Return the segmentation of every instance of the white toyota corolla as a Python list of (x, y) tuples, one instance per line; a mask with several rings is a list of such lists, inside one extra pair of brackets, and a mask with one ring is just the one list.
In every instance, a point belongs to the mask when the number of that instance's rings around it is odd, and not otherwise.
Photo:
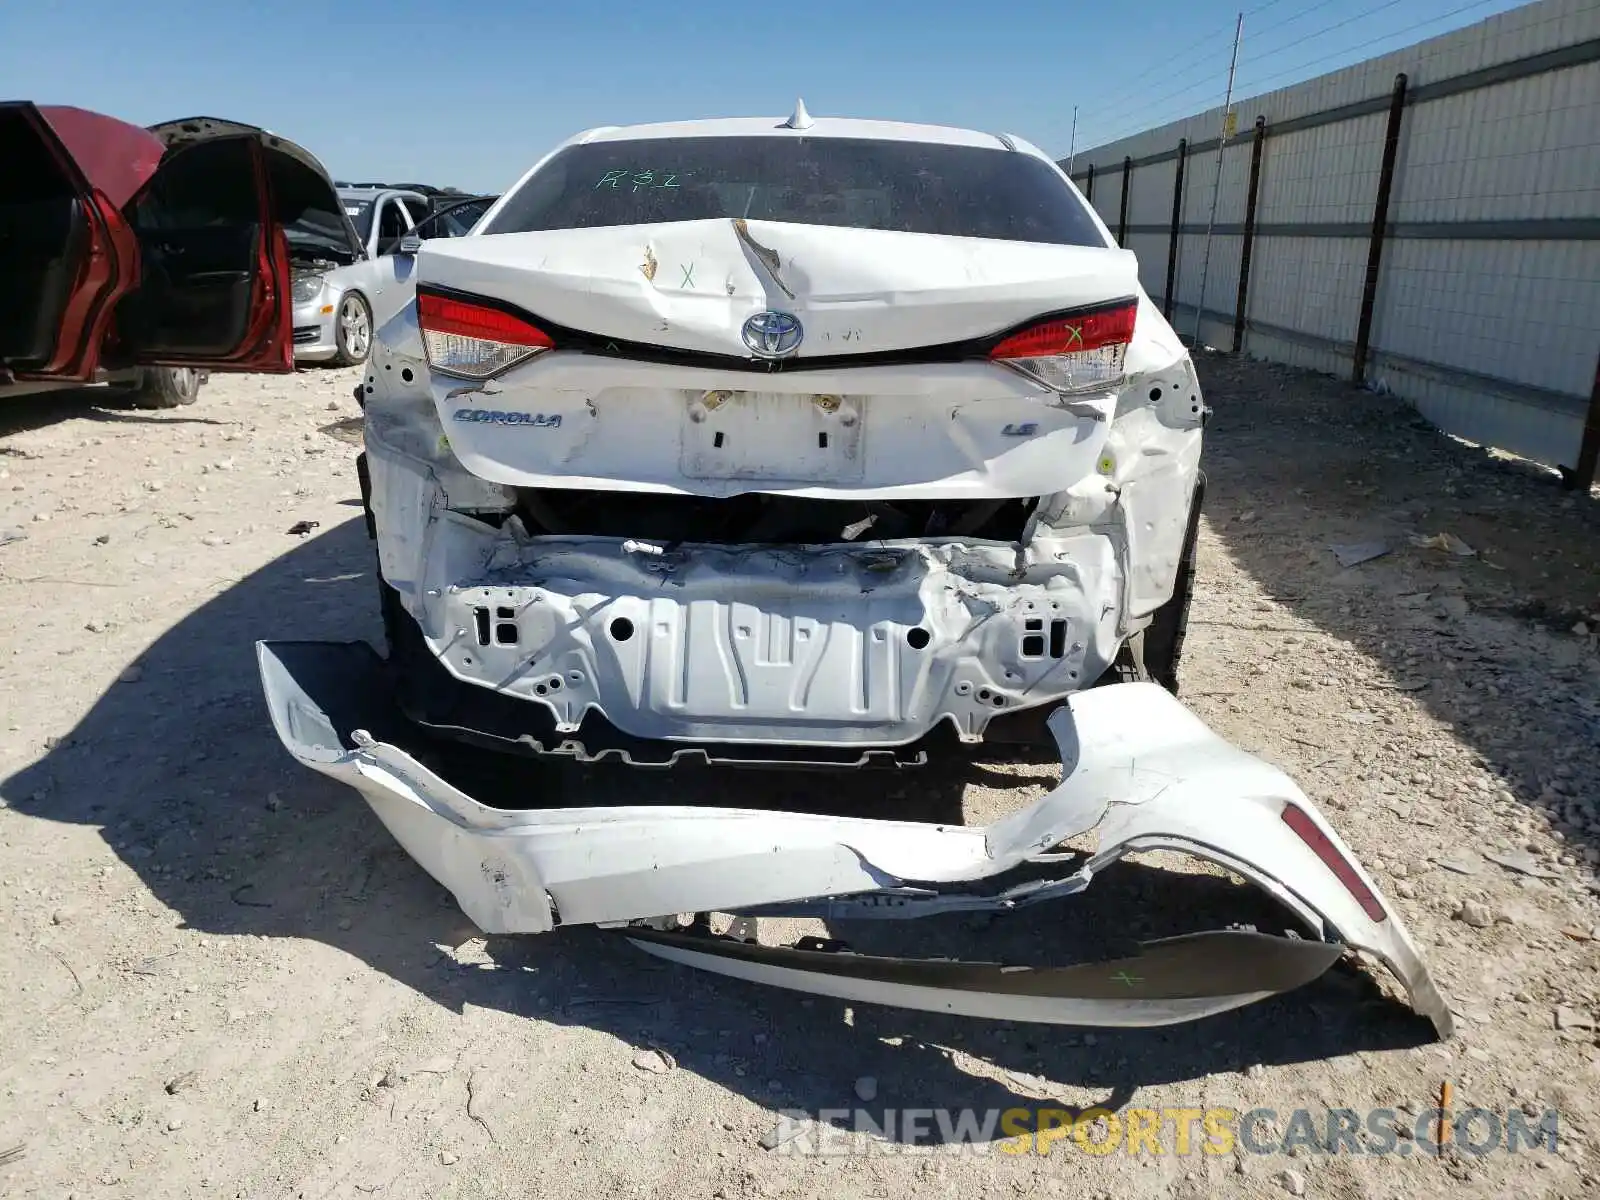
[[(1237, 1006), (1313, 979), (1352, 946), (1383, 959), (1442, 1032), (1450, 1017), (1395, 913), (1331, 827), (1289, 777), (1210, 733), (1174, 696), (1200, 511), (1203, 404), (1189, 353), (1140, 287), (1136, 264), (1048, 156), (1015, 136), (883, 122), (811, 118), (801, 104), (792, 116), (596, 129), (565, 142), (529, 170), (465, 237), (425, 243), (416, 255), (416, 301), (380, 332), (360, 395), (367, 415), (363, 478), (391, 653), (383, 660), (363, 644), (263, 643), (262, 672), (278, 733), (300, 761), (358, 787), (397, 837), (487, 932), (541, 932), (562, 924), (614, 924), (653, 953), (749, 979), (919, 1008), (1055, 1022), (1160, 1024)], [(1218, 929), (1147, 944), (1131, 959), (1034, 968), (840, 954), (836, 946), (777, 947), (711, 933), (707, 913), (912, 916), (954, 910), (1007, 910), (1075, 893), (1124, 854), (1159, 848), (1194, 854), (1249, 879), (1286, 905), (1302, 937)], [(1063, 782), (1045, 798), (984, 828), (743, 807), (549, 807), (528, 754), (659, 767), (681, 762), (864, 769), (915, 765), (964, 744), (1043, 734), (1046, 720), (1063, 762)], [(500, 795), (473, 797), (434, 751), (455, 742), (496, 757)], [(1057, 849), (1090, 829), (1100, 835), (1093, 855)]]

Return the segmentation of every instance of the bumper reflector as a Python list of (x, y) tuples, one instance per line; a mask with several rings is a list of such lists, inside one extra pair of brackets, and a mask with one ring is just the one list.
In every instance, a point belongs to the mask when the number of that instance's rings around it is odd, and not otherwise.
[(1306, 812), (1290, 803), (1283, 808), (1282, 819), (1334, 874), (1340, 882), (1373, 921), (1380, 923), (1388, 919), (1387, 912), (1350, 863)]

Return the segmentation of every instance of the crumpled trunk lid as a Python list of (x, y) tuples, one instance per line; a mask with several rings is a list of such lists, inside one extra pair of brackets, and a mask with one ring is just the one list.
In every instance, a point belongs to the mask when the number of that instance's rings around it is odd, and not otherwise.
[[(1114, 390), (1064, 403), (1057, 392), (985, 358), (982, 340), (1048, 313), (1139, 295), (1134, 258), (1124, 251), (717, 218), (677, 223), (466, 237), (427, 243), (418, 256), (419, 287), (514, 305), (553, 337), (557, 347), (478, 385), (435, 372), (431, 390), (453, 451), (468, 471), (511, 486), (730, 495), (754, 491), (821, 498), (902, 500), (1023, 498), (1054, 493), (1093, 473), (1117, 398)], [(743, 332), (748, 319), (769, 310), (794, 315), (804, 331), (794, 356), (772, 365), (754, 356)]]
[(772, 222), (711, 219), (661, 224), (618, 226), (444, 239), (426, 243), (418, 257), (418, 282), (504, 300), (553, 325), (610, 339), (745, 359), (751, 354), (740, 333), (746, 319), (769, 308), (798, 316), (805, 332), (794, 359), (912, 350), (992, 335), (1039, 315), (1137, 295), (1136, 257), (1122, 250)]

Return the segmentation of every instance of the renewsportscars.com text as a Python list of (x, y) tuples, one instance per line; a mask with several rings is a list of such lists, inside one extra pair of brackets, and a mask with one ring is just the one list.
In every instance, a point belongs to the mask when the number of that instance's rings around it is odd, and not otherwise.
[(1284, 1154), (1294, 1150), (1317, 1154), (1437, 1156), (1449, 1149), (1475, 1155), (1529, 1151), (1556, 1152), (1559, 1115), (1552, 1109), (1535, 1118), (1516, 1108), (1501, 1112), (1485, 1108), (1426, 1109), (1414, 1116), (1391, 1108), (1308, 1110), (1205, 1108), (1132, 1108), (1122, 1109), (1017, 1108), (983, 1110), (942, 1108), (781, 1110), (772, 1136), (776, 1151), (799, 1155), (836, 1155), (967, 1151), (1016, 1155), (1062, 1153), (1160, 1155)]

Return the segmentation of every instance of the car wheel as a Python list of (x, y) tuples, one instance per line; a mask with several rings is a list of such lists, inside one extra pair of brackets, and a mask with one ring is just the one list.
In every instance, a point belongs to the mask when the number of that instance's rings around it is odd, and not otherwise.
[(195, 369), (179, 367), (144, 368), (137, 384), (132, 388), (131, 401), (138, 407), (154, 409), (168, 409), (191, 405), (197, 400), (202, 380), (201, 373)]
[(341, 299), (336, 318), (335, 329), (337, 353), (334, 361), (340, 366), (351, 366), (365, 362), (370, 353), (372, 337), (372, 313), (369, 304), (361, 294), (351, 291)]

